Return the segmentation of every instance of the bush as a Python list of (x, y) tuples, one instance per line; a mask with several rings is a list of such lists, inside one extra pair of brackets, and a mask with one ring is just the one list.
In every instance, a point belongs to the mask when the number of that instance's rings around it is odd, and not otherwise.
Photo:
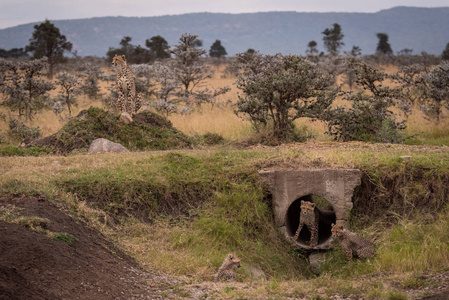
[(275, 139), (282, 140), (291, 140), (294, 132), (294, 126), (293, 121), (302, 117), (308, 117), (315, 120), (320, 113), (331, 105), (338, 91), (332, 87), (333, 80), (331, 75), (327, 75), (322, 72), (312, 63), (296, 55), (285, 56), (280, 54), (263, 56), (257, 53), (246, 53), (237, 55), (237, 62), (242, 70), (237, 80), (237, 87), (243, 91), (244, 96), (240, 96), (237, 105), (237, 114), (246, 114), (258, 133), (267, 128)]
[(11, 119), (9, 123), (9, 132), (10, 134), (13, 138), (22, 140), (25, 139), (33, 139), (38, 138), (42, 136), (42, 134), (39, 127), (29, 127), (27, 126), (22, 122), (16, 119)]
[(401, 100), (403, 94), (400, 88), (393, 88), (383, 85), (386, 80), (393, 80), (393, 77), (374, 68), (362, 62), (355, 61), (350, 63), (353, 68), (356, 79), (356, 84), (364, 89), (358, 92), (349, 92), (343, 93), (343, 99), (348, 101), (352, 104), (350, 108), (339, 106), (335, 108), (329, 108), (321, 114), (321, 119), (327, 122), (328, 130), (328, 134), (333, 136), (335, 140), (344, 141), (358, 141), (392, 143), (399, 143), (403, 141), (404, 137), (398, 130), (405, 129), (405, 121), (397, 122), (391, 108)]

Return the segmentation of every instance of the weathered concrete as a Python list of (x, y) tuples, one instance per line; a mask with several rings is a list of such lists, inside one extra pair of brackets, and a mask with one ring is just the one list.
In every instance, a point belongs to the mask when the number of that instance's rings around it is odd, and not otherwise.
[(312, 195), (318, 196), (326, 200), (333, 208), (329, 211), (321, 211), (320, 225), (319, 234), (320, 236), (318, 245), (314, 249), (326, 249), (330, 247), (330, 223), (333, 222), (346, 225), (351, 210), (353, 206), (352, 199), (354, 188), (361, 184), (361, 171), (354, 169), (308, 169), (304, 170), (287, 170), (261, 171), (260, 174), (268, 186), (273, 195), (273, 206), (275, 221), (276, 225), (280, 227), (287, 239), (297, 246), (302, 248), (311, 249), (306, 243), (307, 237), (300, 238), (296, 243), (290, 240), (294, 234), (299, 221), (300, 209), (299, 200), (313, 201)]

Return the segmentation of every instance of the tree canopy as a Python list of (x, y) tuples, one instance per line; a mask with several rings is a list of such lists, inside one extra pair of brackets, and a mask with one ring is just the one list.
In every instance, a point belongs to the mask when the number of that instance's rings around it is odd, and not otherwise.
[(377, 55), (378, 54), (391, 55), (393, 52), (391, 47), (389, 43), (388, 42), (388, 35), (385, 33), (377, 33), (377, 38), (378, 36), (379, 40), (376, 50)]
[(332, 29), (327, 28), (321, 33), (324, 35), (323, 39), (325, 48), (326, 48), (329, 54), (333, 55), (337, 55), (339, 53), (339, 49), (345, 44), (342, 41), (342, 40), (344, 36), (342, 33), (341, 27), (338, 23), (334, 23)]
[(223, 57), (227, 55), (227, 53), (225, 49), (222, 45), (220, 40), (216, 40), (212, 45), (209, 52), (209, 56), (212, 57), (219, 58)]
[(441, 53), (443, 54), (441, 55), (443, 60), (449, 60), (449, 42), (446, 46), (445, 50)]
[(49, 77), (52, 78), (55, 65), (64, 61), (64, 57), (63, 55), (65, 51), (72, 51), (72, 43), (68, 42), (65, 36), (61, 34), (59, 28), (55, 27), (49, 20), (47, 20), (40, 24), (34, 26), (34, 31), (30, 39), (30, 43), (25, 49), (26, 52), (33, 52), (33, 58), (39, 59), (47, 56), (49, 68)]
[(152, 53), (152, 54), (156, 60), (161, 59), (170, 58), (170, 54), (168, 51), (170, 47), (169, 47), (168, 43), (162, 36), (158, 35), (157, 36), (150, 37), (152, 38), (146, 40), (146, 47), (149, 48)]

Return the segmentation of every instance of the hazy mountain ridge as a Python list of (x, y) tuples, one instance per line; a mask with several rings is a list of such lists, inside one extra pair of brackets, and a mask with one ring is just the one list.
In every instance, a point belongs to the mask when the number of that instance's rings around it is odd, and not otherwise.
[[(74, 46), (72, 50), (77, 50), (79, 55), (89, 55), (104, 56), (109, 47), (119, 47), (119, 43), (123, 36), (132, 36), (132, 44), (145, 45), (145, 40), (160, 34), (172, 45), (177, 43), (179, 36), (185, 32), (197, 34), (202, 41), (206, 51), (216, 39), (220, 39), (229, 56), (252, 48), (265, 54), (284, 53), (304, 54), (310, 40), (316, 40), (319, 51), (324, 51), (321, 32), (326, 28), (331, 28), (333, 23), (340, 23), (344, 36), (344, 50), (348, 51), (355, 45), (359, 46), (364, 54), (374, 54), (378, 41), (376, 34), (380, 32), (387, 33), (394, 52), (407, 48), (412, 49), (415, 55), (423, 51), (433, 54), (440, 55), (449, 41), (449, 7), (432, 8), (397, 7), (375, 13), (320, 13), (274, 12), (236, 14), (212, 13), (198, 13), (153, 17), (100, 17), (87, 19), (61, 20), (52, 21)], [(28, 44), (36, 23), (30, 23), (0, 30), (0, 48), (7, 49), (22, 47)]]

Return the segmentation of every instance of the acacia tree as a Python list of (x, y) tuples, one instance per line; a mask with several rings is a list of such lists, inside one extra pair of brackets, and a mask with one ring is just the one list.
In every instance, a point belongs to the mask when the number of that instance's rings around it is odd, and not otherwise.
[(393, 52), (389, 43), (388, 42), (388, 35), (385, 33), (377, 33), (377, 36), (379, 40), (376, 50), (377, 55), (378, 54), (391, 55)]
[(420, 101), (422, 104), (421, 108), (428, 118), (433, 119), (437, 125), (440, 121), (441, 117), (444, 108), (449, 109), (449, 61), (444, 61), (433, 68), (427, 73), (420, 77), (418, 83), (417, 88), (420, 93)]
[(156, 60), (159, 59), (163, 59), (170, 58), (170, 54), (168, 51), (170, 47), (169, 47), (168, 43), (162, 36), (158, 35), (157, 36), (150, 37), (152, 38), (146, 40), (146, 47), (149, 48), (153, 55)]
[(258, 53), (248, 54), (249, 53), (237, 54), (237, 63), (242, 71), (237, 80), (237, 87), (242, 90), (244, 95), (239, 97), (237, 104), (237, 114), (243, 113), (248, 116), (257, 131), (264, 127), (270, 131), (275, 138), (282, 140), (289, 139), (294, 131), (294, 120), (303, 117), (308, 117), (315, 120), (321, 112), (329, 107), (335, 98), (337, 90), (332, 87), (331, 75), (324, 73), (312, 63), (296, 55), (285, 56), (280, 54), (264, 56)]
[(47, 64), (47, 58), (41, 59), (16, 63), (2, 59), (0, 59), (0, 69), (2, 76), (1, 89), (6, 97), (1, 103), (1, 105), (8, 107), (13, 111), (17, 111), (19, 118), (24, 117), (30, 121), (37, 111), (45, 107), (48, 103), (48, 91), (54, 88), (53, 84), (43, 79), (44, 71)]
[(79, 72), (81, 72), (82, 82), (80, 87), (82, 92), (90, 98), (98, 98), (102, 95), (100, 94), (99, 79), (103, 76), (103, 72), (100, 67), (94, 64), (89, 63), (85, 63), (79, 66), (75, 69)]
[(342, 41), (342, 40), (344, 36), (342, 33), (341, 27), (338, 23), (334, 23), (332, 29), (327, 28), (321, 33), (324, 35), (323, 39), (325, 48), (326, 48), (329, 54), (333, 55), (337, 55), (339, 53), (339, 49), (345, 44)]
[(441, 56), (442, 60), (449, 60), (449, 43), (448, 43), (443, 51)]
[(60, 87), (60, 91), (54, 106), (54, 110), (57, 114), (62, 112), (62, 102), (67, 107), (70, 117), (72, 110), (72, 106), (77, 104), (76, 94), (77, 96), (81, 91), (79, 87), (81, 83), (80, 76), (72, 75), (66, 72), (57, 73), (56, 77), (57, 81), (56, 82)]
[(209, 51), (209, 56), (212, 57), (219, 58), (223, 57), (227, 55), (227, 53), (225, 49), (222, 45), (220, 40), (216, 40), (212, 45)]
[(45, 22), (34, 26), (34, 31), (30, 40), (30, 44), (25, 49), (26, 52), (33, 52), (33, 58), (37, 59), (46, 57), (48, 62), (49, 70), (48, 74), (49, 78), (53, 78), (54, 66), (64, 61), (64, 51), (71, 51), (72, 47), (72, 43), (68, 42), (65, 36), (61, 34), (59, 28), (55, 27), (50, 21), (46, 20)]
[(317, 43), (317, 42), (313, 40), (309, 42), (307, 46), (308, 49), (306, 51), (307, 54), (313, 54), (311, 55), (318, 54)]
[(169, 67), (175, 75), (177, 81), (181, 86), (180, 98), (188, 105), (194, 104), (199, 105), (203, 103), (213, 103), (217, 96), (225, 93), (230, 90), (228, 87), (220, 88), (212, 91), (205, 87), (205, 79), (212, 77), (212, 72), (210, 68), (202, 63), (201, 59), (207, 52), (203, 49), (198, 47), (199, 40), (197, 35), (184, 33), (181, 36), (178, 44), (173, 46), (170, 51), (175, 57), (167, 63)]

